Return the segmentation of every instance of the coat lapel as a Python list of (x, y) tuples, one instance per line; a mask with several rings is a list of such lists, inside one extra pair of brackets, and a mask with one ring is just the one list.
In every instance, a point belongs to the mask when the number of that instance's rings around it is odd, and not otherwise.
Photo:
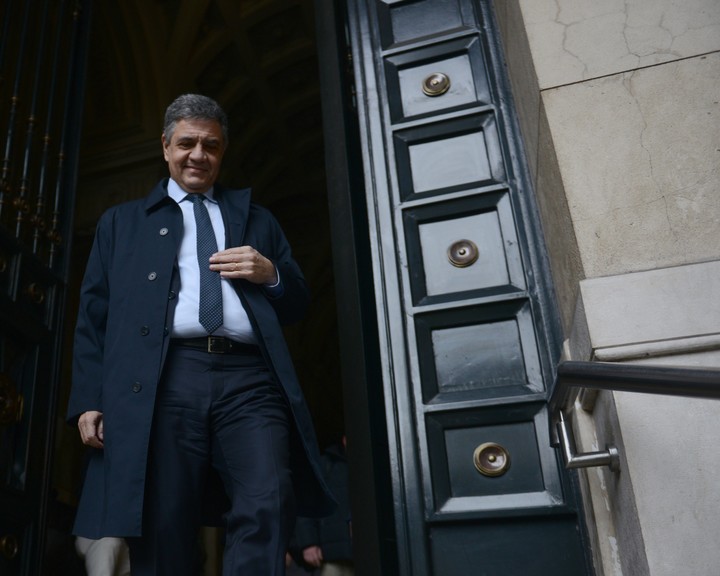
[(230, 190), (216, 185), (214, 191), (215, 197), (220, 207), (225, 225), (226, 239), (226, 248), (234, 247), (242, 245), (245, 234), (249, 213), (251, 192), (249, 188), (237, 190)]

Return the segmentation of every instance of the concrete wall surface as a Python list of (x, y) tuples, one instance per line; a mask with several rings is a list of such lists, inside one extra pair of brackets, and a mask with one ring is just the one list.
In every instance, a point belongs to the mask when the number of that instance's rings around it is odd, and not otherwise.
[[(720, 4), (719, 0), (494, 0), (494, 7), (501, 33), (514, 98), (536, 194), (559, 304), (567, 337), (566, 354), (571, 359), (720, 367), (720, 72)], [(619, 447), (623, 460), (618, 474), (598, 467), (581, 473), (598, 576), (706, 576), (720, 573), (720, 549), (714, 541), (720, 530), (720, 453), (715, 449), (720, 435), (720, 402), (603, 392), (590, 413), (574, 405), (578, 450), (598, 450), (611, 443)]]
[(714, 235), (720, 223), (720, 57), (720, 3), (716, 0), (507, 0), (493, 2), (504, 43), (510, 79), (543, 224), (563, 320), (569, 330), (581, 279), (717, 259), (720, 255)]
[[(621, 451), (621, 470), (616, 474), (605, 468), (589, 469), (583, 473), (591, 532), (595, 532), (595, 553), (600, 575), (704, 576), (715, 574), (720, 563), (720, 548), (714, 543), (720, 530), (720, 452), (716, 447), (720, 439), (720, 402), (713, 400), (666, 397), (658, 395), (602, 392), (591, 413), (584, 411), (576, 401), (574, 411), (578, 451), (602, 450), (607, 445), (616, 445)], [(576, 341), (585, 340), (572, 354), (640, 364), (706, 367), (720, 367), (720, 261), (716, 261), (582, 281), (582, 313), (577, 316), (578, 323), (585, 325), (572, 332)], [(591, 350), (583, 354), (582, 346)]]
[(717, 235), (720, 219), (720, 52), (618, 74), (546, 91), (543, 100), (561, 172), (585, 274), (589, 277), (651, 269), (710, 259), (718, 256)]

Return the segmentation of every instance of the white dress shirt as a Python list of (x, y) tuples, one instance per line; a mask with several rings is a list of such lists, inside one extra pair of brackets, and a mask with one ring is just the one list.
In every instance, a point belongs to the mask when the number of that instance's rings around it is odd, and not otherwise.
[[(180, 279), (180, 288), (170, 337), (177, 338), (191, 338), (209, 335), (198, 320), (199, 300), (199, 265), (197, 255), (196, 226), (192, 203), (186, 200), (187, 193), (171, 178), (168, 184), (168, 195), (179, 204), (183, 214), (183, 235), (178, 254), (178, 260)], [(223, 309), (223, 325), (212, 334), (216, 336), (224, 336), (240, 342), (257, 343), (249, 318), (229, 279), (221, 278)], [(205, 203), (214, 231), (219, 251), (226, 249), (225, 229), (219, 205), (213, 198), (213, 189), (204, 194), (207, 199)]]

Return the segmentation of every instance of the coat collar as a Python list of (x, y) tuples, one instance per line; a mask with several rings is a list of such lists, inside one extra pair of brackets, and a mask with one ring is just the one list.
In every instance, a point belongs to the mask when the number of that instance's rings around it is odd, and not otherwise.
[[(214, 187), (214, 197), (221, 209), (228, 234), (228, 246), (241, 242), (244, 236), (250, 208), (251, 189), (228, 189), (216, 183)], [(168, 195), (167, 188), (169, 179), (164, 177), (152, 190), (145, 200), (144, 205), (146, 212), (150, 212), (173, 200)]]
[(167, 192), (168, 178), (165, 178), (158, 183), (151, 191), (149, 195), (145, 198), (144, 207), (147, 213), (154, 210), (161, 205), (171, 200)]

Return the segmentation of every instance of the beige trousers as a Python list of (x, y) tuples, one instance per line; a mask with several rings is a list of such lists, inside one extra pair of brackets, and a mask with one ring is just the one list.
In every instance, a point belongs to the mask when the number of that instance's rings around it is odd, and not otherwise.
[(110, 537), (94, 540), (81, 537), (76, 537), (75, 546), (78, 553), (84, 560), (88, 576), (130, 576), (130, 563), (128, 547), (123, 539)]
[(319, 576), (354, 576), (354, 569), (351, 563), (328, 562), (330, 563), (324, 563), (320, 569)]

